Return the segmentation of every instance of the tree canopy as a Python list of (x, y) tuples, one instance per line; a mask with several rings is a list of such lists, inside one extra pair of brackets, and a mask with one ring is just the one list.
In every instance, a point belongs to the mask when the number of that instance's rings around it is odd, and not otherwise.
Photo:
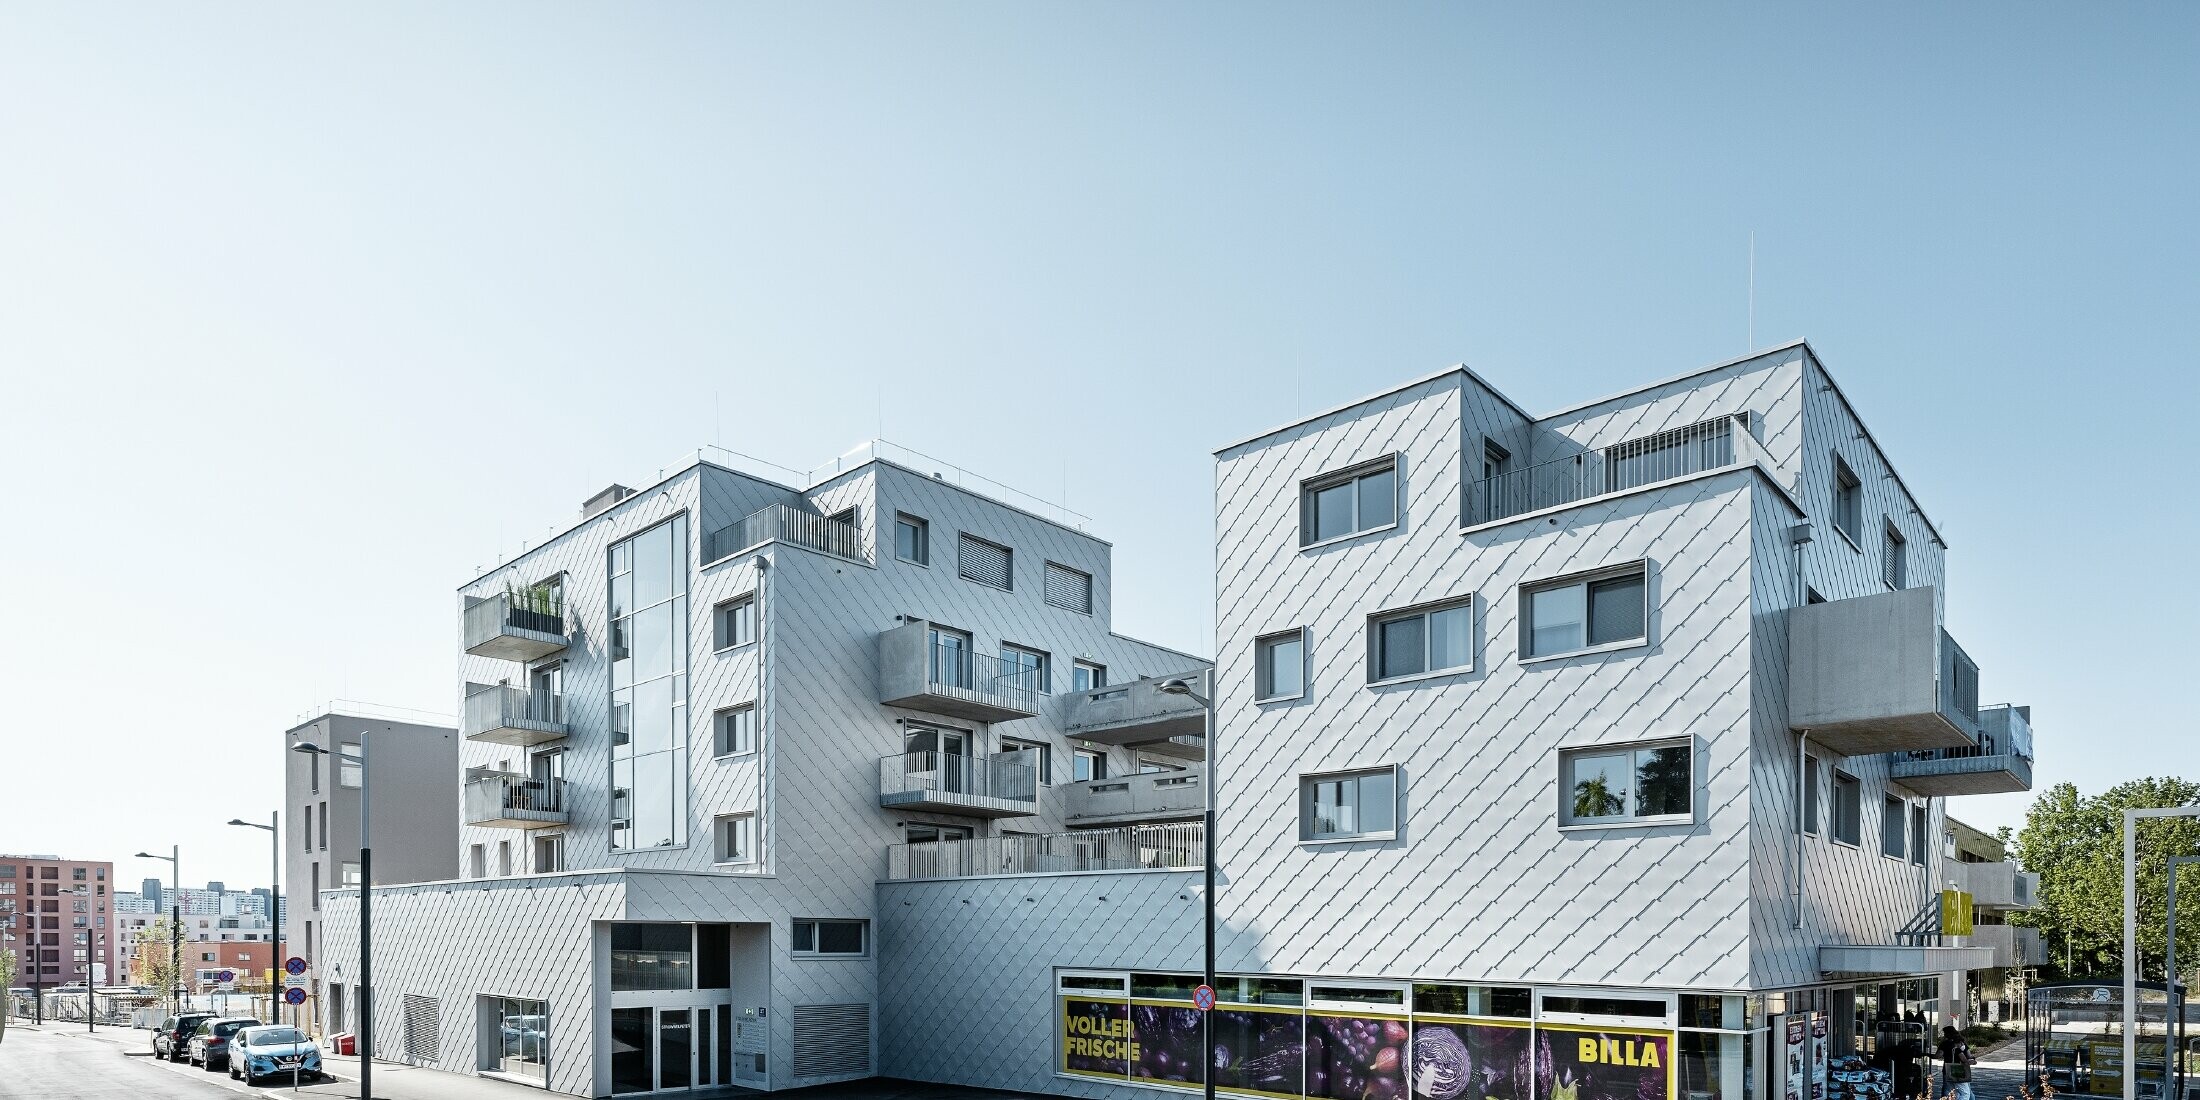
[[(2012, 922), (2041, 928), (2051, 971), (2066, 977), (2120, 976), (2122, 969), (2123, 810), (2200, 804), (2200, 783), (2181, 779), (2148, 777), (2123, 783), (2096, 796), (2084, 796), (2071, 783), (2059, 783), (2042, 792), (2027, 813), (2025, 826), (2015, 835), (2014, 852), (2023, 868), (2041, 876), (2036, 907), (2012, 914)], [(2140, 977), (2161, 980), (2166, 951), (2167, 865), (2172, 856), (2200, 856), (2200, 818), (2141, 820), (2138, 829), (2136, 896)], [(2189, 978), (2200, 968), (2200, 865), (2188, 865), (2179, 872), (2178, 969)]]

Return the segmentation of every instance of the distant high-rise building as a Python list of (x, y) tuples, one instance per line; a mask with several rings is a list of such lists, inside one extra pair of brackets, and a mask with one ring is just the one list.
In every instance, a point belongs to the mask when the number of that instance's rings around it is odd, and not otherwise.
[(112, 862), (69, 860), (50, 855), (21, 856), (0, 854), (0, 947), (18, 952), (18, 985), (42, 988), (78, 982), (107, 985), (119, 978), (111, 909)]

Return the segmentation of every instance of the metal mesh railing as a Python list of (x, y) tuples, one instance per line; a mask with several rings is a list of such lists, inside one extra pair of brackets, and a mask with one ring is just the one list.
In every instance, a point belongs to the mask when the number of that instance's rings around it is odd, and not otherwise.
[(982, 757), (934, 751), (919, 751), (884, 757), (880, 763), (881, 794), (924, 793), (955, 794), (1025, 802), (1037, 802), (1036, 750), (1028, 749)]
[(1759, 457), (1742, 415), (1729, 415), (1617, 443), (1468, 482), (1463, 503), (1465, 524), (1489, 523), (1598, 496), (1717, 469)]
[(854, 524), (775, 503), (704, 536), (704, 561), (716, 561), (747, 548), (769, 541), (783, 541), (854, 561), (869, 562), (869, 556), (860, 530)]

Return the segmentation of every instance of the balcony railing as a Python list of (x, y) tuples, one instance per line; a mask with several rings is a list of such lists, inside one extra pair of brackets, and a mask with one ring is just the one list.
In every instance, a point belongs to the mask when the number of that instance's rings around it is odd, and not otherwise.
[(975, 652), (966, 640), (946, 641), (921, 619), (880, 633), (879, 640), (880, 703), (986, 722), (1010, 721), (1038, 714), (1043, 685), (1040, 670), (992, 655)]
[(563, 712), (562, 695), (545, 689), (532, 691), (509, 685), (470, 685), (471, 689), (465, 700), (462, 727), (465, 738), (475, 741), (525, 747), (547, 743), (566, 737), (568, 730)]
[(1114, 745), (1138, 744), (1181, 736), (1199, 737), (1204, 731), (1204, 707), (1187, 694), (1162, 693), (1159, 686), (1174, 679), (1188, 679), (1201, 694), (1208, 692), (1206, 669), (1193, 669), (1174, 676), (1154, 676), (1072, 694), (1065, 717), (1070, 733), (1079, 739)]
[(1114, 824), (1198, 817), (1206, 808), (1201, 772), (1188, 770), (1147, 773), (1072, 783), (1059, 788), (1063, 818), (1071, 823)]
[(888, 875), (891, 880), (929, 879), (979, 876), (1198, 869), (1203, 865), (1204, 830), (1199, 821), (1051, 834), (964, 839), (890, 845)]
[(860, 530), (853, 524), (780, 504), (770, 505), (706, 535), (704, 541), (704, 561), (714, 562), (750, 547), (769, 541), (787, 542), (849, 560), (867, 563), (870, 559)]
[(507, 592), (469, 602), (463, 613), (463, 634), (466, 652), (474, 655), (523, 662), (536, 660), (565, 648), (568, 643), (561, 599), (538, 593)]
[(1026, 816), (1037, 813), (1036, 750), (1027, 749), (979, 758), (961, 754), (923, 751), (888, 756), (880, 761), (880, 805), (886, 808), (922, 809), (984, 817)]
[(1465, 525), (1490, 523), (1591, 498), (1760, 459), (1761, 451), (1747, 429), (1746, 414), (1724, 416), (1501, 473), (1467, 483), (1463, 520)]
[(1896, 753), (1891, 757), (1890, 777), (1920, 794), (1939, 796), (2021, 792), (2032, 789), (2033, 744), (2025, 708), (2006, 705), (1974, 708), (1977, 736), (1975, 744)]
[(565, 783), (559, 779), (537, 779), (510, 773), (492, 772), (478, 775), (468, 781), (464, 793), (463, 803), (466, 822), (471, 825), (490, 827), (541, 828), (565, 824), (568, 816), (564, 801)]

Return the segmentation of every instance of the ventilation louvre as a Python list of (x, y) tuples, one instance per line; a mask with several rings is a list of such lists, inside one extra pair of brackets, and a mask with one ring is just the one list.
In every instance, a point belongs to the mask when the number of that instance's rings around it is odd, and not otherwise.
[(402, 995), (403, 1034), (402, 1038), (404, 1054), (408, 1059), (434, 1065), (439, 1055), (440, 1007), (436, 998), (410, 993)]
[(850, 1004), (798, 1005), (793, 1008), (792, 1076), (797, 1077), (869, 1075), (871, 1071), (871, 1007), (864, 1003)]

